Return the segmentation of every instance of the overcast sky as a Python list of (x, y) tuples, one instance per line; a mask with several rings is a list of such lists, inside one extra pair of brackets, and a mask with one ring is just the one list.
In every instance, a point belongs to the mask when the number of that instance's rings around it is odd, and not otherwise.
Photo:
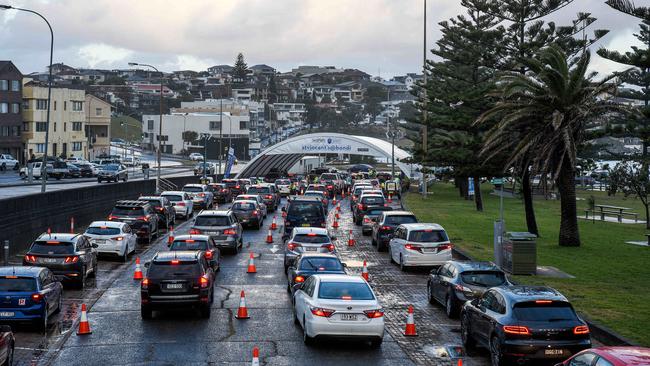
[[(216, 64), (233, 64), (237, 52), (243, 52), (249, 65), (264, 63), (286, 72), (297, 65), (330, 65), (349, 68), (358, 68), (371, 74), (386, 77), (422, 70), (422, 0), (110, 0), (0, 0), (0, 4), (25, 7), (39, 11), (49, 19), (55, 32), (55, 62), (63, 62), (75, 67), (126, 68), (129, 61), (153, 64), (166, 71), (186, 69), (201, 70)], [(49, 37), (45, 24), (36, 16), (22, 12), (0, 10), (0, 59), (13, 61), (24, 74), (45, 70), (48, 60)], [(580, 11), (589, 11), (599, 19), (592, 27), (610, 29), (610, 33), (596, 46), (627, 50), (635, 41), (632, 35), (638, 28), (638, 20), (615, 11), (604, 5), (604, 0), (576, 0), (551, 19), (565, 25)], [(428, 49), (432, 48), (440, 34), (437, 23), (462, 12), (459, 0), (428, 0)], [(610, 72), (621, 67), (595, 56), (591, 67), (600, 72)]]

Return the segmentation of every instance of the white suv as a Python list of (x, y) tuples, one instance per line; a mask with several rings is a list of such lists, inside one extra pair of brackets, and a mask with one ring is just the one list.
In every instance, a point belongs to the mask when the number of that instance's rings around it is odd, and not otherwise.
[(137, 235), (133, 233), (129, 225), (125, 222), (111, 221), (95, 221), (89, 225), (84, 234), (92, 244), (97, 244), (97, 250), (98, 254), (114, 255), (119, 257), (126, 263), (130, 254), (135, 252), (137, 240)]

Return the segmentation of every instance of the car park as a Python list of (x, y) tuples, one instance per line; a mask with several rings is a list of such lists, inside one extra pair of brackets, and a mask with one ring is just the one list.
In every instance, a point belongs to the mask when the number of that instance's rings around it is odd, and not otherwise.
[(345, 268), (345, 264), (341, 263), (340, 259), (335, 255), (315, 252), (307, 252), (299, 255), (287, 270), (287, 278), (288, 284), (286, 290), (292, 294), (296, 291), (296, 285), (302, 284), (306, 279), (315, 274), (346, 274)]
[(158, 237), (159, 233), (158, 216), (149, 202), (136, 200), (122, 200), (116, 202), (108, 218), (109, 221), (118, 221), (127, 223), (135, 234), (141, 239), (146, 239), (146, 243), (151, 243), (153, 237)]
[(193, 203), (193, 210), (208, 209), (212, 207), (214, 201), (213, 194), (211, 190), (207, 185), (203, 184), (187, 184), (183, 187), (182, 191), (186, 192), (192, 199)]
[(253, 227), (258, 230), (262, 227), (263, 223), (263, 213), (259, 204), (257, 201), (249, 200), (238, 200), (232, 204), (231, 209), (235, 216), (242, 226)]
[(292, 196), (289, 200), (286, 210), (286, 216), (284, 224), (284, 232), (283, 237), (288, 237), (291, 233), (294, 227), (318, 227), (325, 228), (327, 223), (326, 216), (326, 212), (322, 201), (316, 197)]
[(146, 320), (153, 318), (154, 312), (182, 307), (192, 307), (198, 309), (202, 318), (210, 318), (210, 307), (214, 299), (214, 271), (207, 261), (202, 251), (170, 251), (157, 253), (150, 262), (146, 263), (146, 275), (141, 282), (141, 317)]
[(372, 289), (362, 277), (337, 274), (311, 275), (298, 289), (293, 296), (293, 305), (295, 321), (303, 328), (303, 342), (309, 346), (320, 338), (332, 337), (357, 338), (370, 341), (372, 347), (379, 347), (383, 341), (384, 327), (384, 312)]
[[(46, 329), (51, 315), (60, 312), (62, 304), (62, 285), (48, 268), (40, 267), (26, 267), (6, 266), (0, 268), (0, 306), (0, 324), (31, 323), (42, 331)], [(0, 359), (5, 359), (1, 353)], [(4, 337), (4, 334), (0, 334), (0, 338)]]
[(646, 366), (650, 364), (650, 348), (631, 346), (611, 346), (607, 347), (600, 347), (584, 350), (556, 366)]
[(375, 207), (368, 210), (364, 217), (362, 221), (362, 235), (370, 235), (373, 233), (373, 229), (374, 225), (383, 212), (394, 210), (390, 207), (386, 206), (384, 207)]
[(214, 203), (227, 203), (233, 201), (233, 195), (230, 189), (223, 183), (212, 183), (208, 185), (212, 188), (214, 199)]
[(190, 234), (200, 234), (209, 235), (215, 242), (218, 247), (223, 251), (228, 250), (236, 254), (243, 245), (243, 231), (242, 226), (237, 219), (234, 213), (230, 210), (207, 210), (201, 212), (195, 217), (190, 230)]
[(199, 153), (192, 153), (189, 155), (189, 159), (192, 161), (203, 161), (204, 159), (203, 155)]
[(286, 197), (292, 194), (291, 190), (292, 182), (288, 179), (278, 179), (276, 180), (275, 181), (275, 186), (277, 187), (279, 195), (285, 197)]
[(128, 259), (128, 256), (135, 252), (138, 238), (127, 223), (114, 221), (94, 221), (89, 225), (84, 234), (92, 244), (97, 245), (96, 251), (98, 255), (110, 255), (120, 257), (125, 263)]
[(165, 198), (171, 202), (174, 208), (176, 217), (181, 217), (187, 219), (193, 215), (193, 201), (187, 192), (179, 191), (165, 191), (161, 193), (161, 197)]
[(220, 253), (219, 249), (212, 238), (207, 235), (181, 235), (174, 237), (173, 241), (169, 246), (169, 251), (201, 251), (208, 263), (216, 272), (220, 270)]
[(361, 225), (364, 216), (366, 212), (375, 207), (381, 207), (386, 205), (385, 201), (383, 196), (375, 194), (369, 194), (360, 196), (358, 203), (352, 207), (353, 220), (356, 225)]
[(85, 236), (80, 234), (54, 233), (43, 233), (33, 242), (23, 258), (23, 265), (45, 267), (51, 270), (57, 279), (66, 282), (74, 282), (78, 287), (83, 288), (87, 277), (96, 275), (97, 271), (97, 244), (91, 244)]
[(237, 196), (242, 193), (246, 192), (246, 187), (242, 186), (237, 179), (223, 179), (222, 182), (223, 183), (231, 190), (232, 195), (236, 197)]
[(510, 285), (506, 275), (500, 268), (492, 263), (487, 262), (454, 261), (452, 260), (437, 268), (431, 271), (427, 284), (427, 296), (430, 303), (439, 303), (444, 306), (447, 316), (451, 318), (458, 316), (464, 303), (482, 295), (484, 292), (493, 287)]
[(158, 216), (158, 225), (167, 229), (171, 226), (175, 224), (175, 218), (176, 216), (174, 207), (170, 201), (166, 197), (158, 196), (142, 196), (137, 199), (143, 201), (149, 202)]
[(389, 259), (393, 262), (398, 264), (403, 271), (412, 266), (439, 266), (452, 259), (452, 253), (453, 245), (450, 241), (444, 228), (438, 224), (422, 223), (417, 224), (403, 224), (397, 227), (394, 234), (389, 243)]
[(495, 287), (485, 292), (481, 297), (465, 303), (461, 313), (461, 337), (465, 348), (471, 349), (478, 345), (489, 349), (492, 365), (496, 366), (520, 363), (529, 359), (541, 359), (547, 361), (562, 360), (591, 347), (590, 332), (589, 327), (577, 314), (567, 299), (560, 293), (552, 288), (540, 286), (519, 286)]
[(275, 211), (279, 207), (281, 198), (274, 184), (265, 184), (252, 185), (246, 189), (246, 194), (256, 194), (261, 196), (269, 211)]
[(417, 223), (418, 221), (416, 217), (412, 212), (406, 211), (386, 211), (380, 214), (375, 222), (373, 222), (371, 236), (372, 244), (377, 246), (377, 251), (386, 251), (388, 247), (388, 244), (397, 226), (403, 224)]
[(126, 169), (123, 165), (119, 164), (107, 164), (101, 166), (101, 170), (98, 172), (97, 176), (98, 184), (104, 181), (109, 182), (117, 182), (121, 179), (125, 183), (128, 179), (128, 173)]
[(12, 329), (9, 325), (0, 325), (0, 360), (4, 360), (2, 364), (6, 366), (10, 366), (14, 364), (15, 339)]
[(336, 248), (331, 239), (327, 229), (318, 227), (294, 227), (284, 249), (284, 266), (285, 272), (295, 261), (298, 256), (304, 253), (325, 253), (332, 254), (336, 252)]

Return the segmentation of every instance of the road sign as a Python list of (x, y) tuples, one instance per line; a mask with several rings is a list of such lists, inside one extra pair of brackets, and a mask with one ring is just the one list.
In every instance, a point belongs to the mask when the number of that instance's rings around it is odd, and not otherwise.
[(504, 179), (502, 178), (493, 178), (491, 181), (492, 184), (495, 185), (500, 185), (504, 184)]

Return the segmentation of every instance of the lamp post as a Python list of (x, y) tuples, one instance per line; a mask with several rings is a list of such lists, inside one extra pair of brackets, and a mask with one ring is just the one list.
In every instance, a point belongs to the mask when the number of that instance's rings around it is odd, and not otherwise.
[[(423, 34), (423, 103), (422, 116), (423, 120), (422, 143), (423, 150), (425, 157), (428, 150), (428, 138), (427, 117), (427, 111), (428, 105), (426, 85), (427, 83), (427, 71), (426, 69), (427, 53), (427, 0), (424, 0)], [(427, 194), (427, 183), (426, 174), (423, 174), (423, 188), (422, 192), (425, 197)]]
[(47, 160), (49, 137), (50, 115), (51, 96), (52, 78), (53, 49), (54, 37), (53, 30), (47, 19), (42, 15), (35, 11), (27, 9), (14, 7), (9, 5), (0, 5), (0, 10), (14, 10), (26, 12), (34, 14), (40, 17), (47, 25), (49, 29), (51, 38), (50, 41), (50, 60), (49, 64), (48, 87), (47, 107), (46, 118), (45, 145), (41, 169), (41, 191), (42, 193), (46, 191), (46, 172)]
[(160, 83), (160, 101), (159, 107), (160, 111), (159, 128), (158, 140), (157, 157), (157, 175), (156, 190), (160, 192), (159, 187), (161, 176), (161, 153), (162, 131), (163, 107), (163, 76), (161, 72), (155, 67), (151, 65), (141, 63), (129, 62), (128, 65), (131, 66), (139, 66), (148, 67), (152, 69), (161, 74)]
[(128, 145), (126, 145), (127, 144), (129, 143), (128, 138), (128, 120), (124, 120), (126, 121), (121, 121), (120, 124), (125, 130), (125, 141), (126, 143), (123, 148), (123, 152), (124, 160), (126, 160), (127, 153), (125, 152), (127, 151), (126, 148)]

